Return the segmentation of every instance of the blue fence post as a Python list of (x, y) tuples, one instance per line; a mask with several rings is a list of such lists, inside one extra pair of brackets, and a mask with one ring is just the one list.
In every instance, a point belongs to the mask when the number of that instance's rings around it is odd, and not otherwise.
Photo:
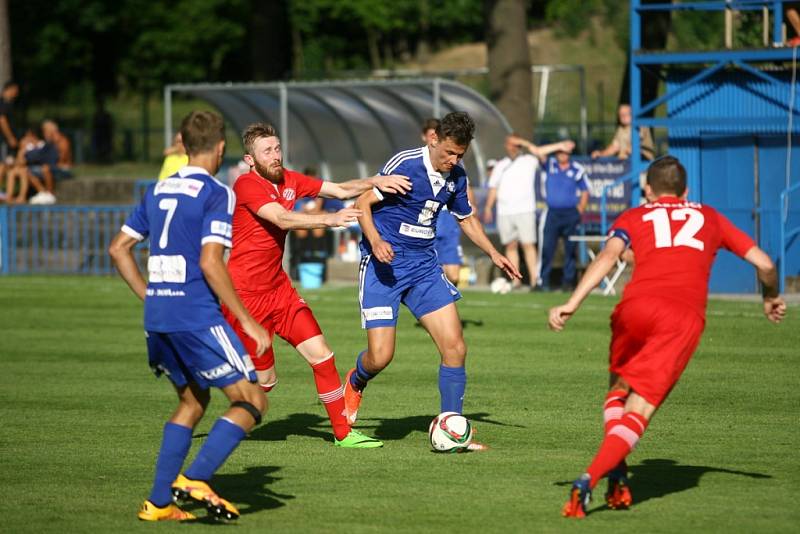
[(0, 272), (5, 275), (10, 273), (9, 262), (10, 239), (9, 224), (9, 208), (6, 206), (0, 206)]

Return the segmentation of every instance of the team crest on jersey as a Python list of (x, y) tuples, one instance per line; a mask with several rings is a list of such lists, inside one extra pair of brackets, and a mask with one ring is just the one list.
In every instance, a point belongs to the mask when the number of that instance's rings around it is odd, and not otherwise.
[(448, 181), (446, 185), (447, 191), (451, 193), (455, 192), (455, 183), (451, 181)]
[(296, 194), (295, 190), (291, 188), (288, 188), (283, 191), (282, 195), (285, 200), (290, 201), (294, 200), (296, 196)]

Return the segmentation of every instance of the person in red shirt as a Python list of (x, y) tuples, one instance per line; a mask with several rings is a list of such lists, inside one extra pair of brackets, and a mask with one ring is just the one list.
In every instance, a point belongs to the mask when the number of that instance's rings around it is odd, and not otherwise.
[[(411, 189), (407, 178), (393, 175), (336, 183), (319, 180), (283, 167), (280, 139), (275, 129), (270, 124), (254, 123), (243, 132), (244, 160), (251, 170), (237, 179), (233, 188), (236, 196), (232, 227), (233, 244), (228, 266), (236, 291), (250, 313), (272, 336), (276, 334), (290, 343), (311, 365), (319, 397), (325, 407), (332, 424), (336, 446), (355, 448), (371, 448), (383, 446), (381, 442), (351, 429), (344, 414), (344, 404), (340, 377), (331, 351), (311, 310), (292, 285), (282, 266), (286, 235), (289, 230), (346, 226), (362, 214), (359, 209), (345, 208), (334, 213), (302, 213), (293, 211), (296, 199), (304, 197), (353, 198), (374, 187), (381, 191), (402, 194)], [(271, 390), (277, 382), (273, 349), (271, 345), (264, 354), (253, 359), (261, 388), (266, 392)], [(242, 328), (235, 316), (223, 307), (226, 318), (238, 334)], [(254, 353), (247, 340), (245, 344), (250, 354)]]
[(597, 256), (566, 303), (549, 310), (549, 325), (552, 330), (561, 331), (589, 293), (610, 271), (621, 254), (633, 252), (635, 265), (631, 279), (611, 316), (612, 337), (610, 347), (610, 387), (604, 405), (605, 436), (594, 459), (583, 475), (574, 482), (562, 513), (566, 517), (584, 517), (592, 490), (603, 476), (608, 475), (607, 505), (612, 509), (627, 508), (632, 502), (625, 459), (641, 437), (654, 413), (670, 393), (696, 349), (704, 328), (710, 270), (718, 249), (727, 249), (753, 265), (763, 288), (763, 312), (770, 321), (778, 324), (785, 316), (786, 304), (778, 293), (778, 279), (773, 261), (751, 239), (714, 208), (687, 200), (686, 171), (677, 158), (665, 156), (652, 163), (648, 169), (645, 191), (648, 204), (625, 211), (613, 225), (604, 249)]

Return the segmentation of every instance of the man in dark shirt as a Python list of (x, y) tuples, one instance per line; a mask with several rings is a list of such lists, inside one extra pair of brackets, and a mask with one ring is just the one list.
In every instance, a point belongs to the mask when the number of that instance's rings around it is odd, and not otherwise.
[(4, 161), (7, 156), (13, 156), (16, 152), (18, 148), (18, 140), (13, 129), (12, 118), (14, 103), (19, 94), (19, 85), (14, 81), (7, 81), (3, 86), (0, 96), (0, 153)]

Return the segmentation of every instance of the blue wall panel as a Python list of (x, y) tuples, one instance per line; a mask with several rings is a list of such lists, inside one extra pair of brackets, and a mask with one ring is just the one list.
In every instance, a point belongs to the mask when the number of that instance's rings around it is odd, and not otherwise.
[[(678, 120), (680, 124), (669, 128), (670, 153), (679, 158), (687, 169), (690, 199), (703, 201), (719, 209), (736, 224), (756, 238), (759, 244), (774, 258), (778, 257), (780, 220), (779, 195), (786, 186), (786, 147), (790, 90), (790, 73), (778, 70), (763, 70), (774, 82), (770, 82), (738, 69), (729, 69), (718, 73), (706, 80), (690, 86), (666, 103), (669, 118)], [(752, 268), (728, 253), (721, 253), (712, 274), (710, 287), (713, 292), (733, 292), (756, 291)], [(789, 184), (800, 183), (800, 106), (796, 100), (794, 104), (792, 161)], [(800, 271), (800, 238), (789, 249), (787, 260), (787, 275), (797, 275)], [(698, 71), (674, 70), (669, 73), (667, 84), (668, 93), (681, 86)], [(800, 194), (793, 196), (789, 209), (789, 228), (800, 225)], [(759, 208), (757, 208), (755, 187), (756, 161), (760, 185), (758, 193)], [(760, 217), (759, 236), (755, 235), (755, 209)]]

